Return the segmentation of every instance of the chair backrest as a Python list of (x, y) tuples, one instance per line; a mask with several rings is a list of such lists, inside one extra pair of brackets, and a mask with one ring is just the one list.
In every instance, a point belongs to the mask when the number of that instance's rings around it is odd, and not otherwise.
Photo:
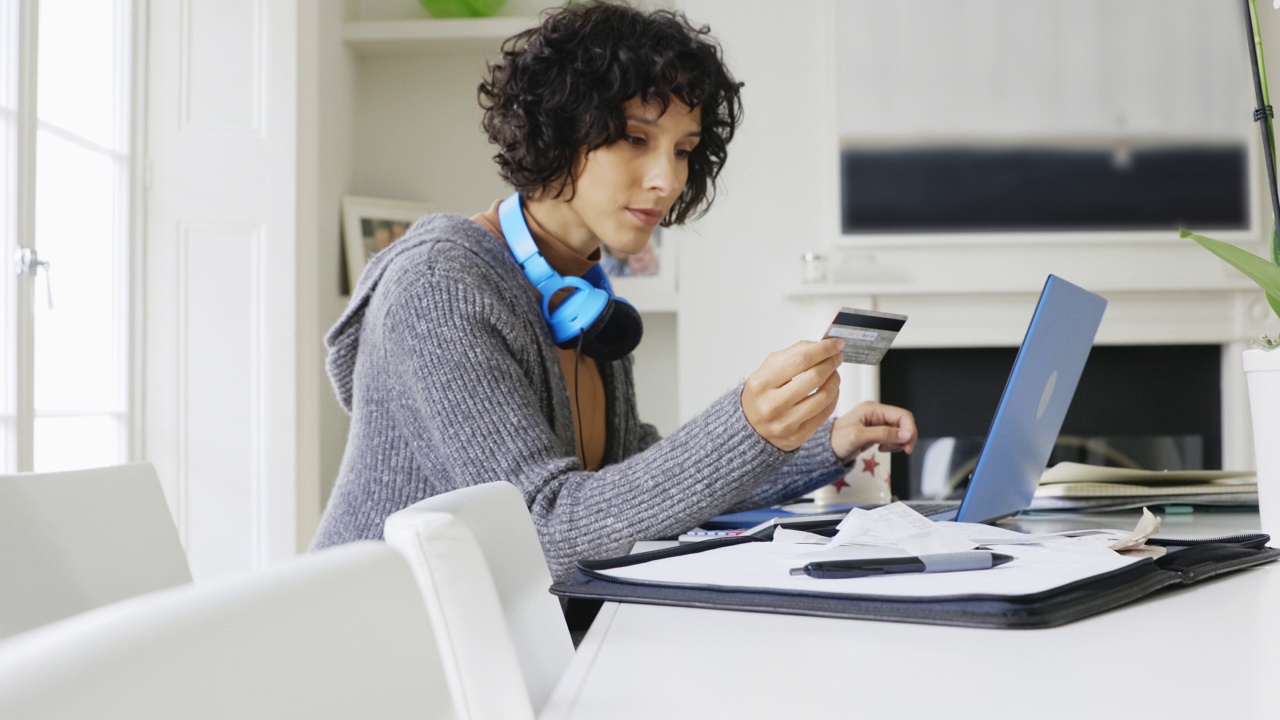
[(0, 717), (43, 720), (124, 716), (132, 720), (295, 717), (315, 720), (362, 718), (454, 718), (452, 704), (430, 623), (413, 576), (402, 556), (382, 543), (367, 541), (333, 548), (286, 561), (250, 576), (162, 591), (118, 603), (0, 641)]
[(64, 472), (0, 475), (0, 638), (130, 597), (192, 581), (184, 550), (154, 469), (148, 462), (118, 466)]
[[(552, 581), (535, 527), (520, 492), (508, 482), (494, 482), (437, 495), (389, 516), (383, 532), (387, 542), (405, 554), (414, 568), (437, 633), (461, 716), (475, 719), (527, 717), (540, 711), (575, 653), (559, 602), (548, 590)], [(494, 688), (512, 686), (511, 693), (497, 693)], [(516, 697), (517, 687), (527, 692)]]

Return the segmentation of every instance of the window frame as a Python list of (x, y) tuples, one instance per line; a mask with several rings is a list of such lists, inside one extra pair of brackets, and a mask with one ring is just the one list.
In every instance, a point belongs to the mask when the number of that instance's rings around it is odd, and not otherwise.
[[(116, 201), (111, 237), (113, 244), (111, 269), (121, 290), (115, 298), (117, 318), (113, 333), (124, 333), (119, 361), (121, 389), (120, 411), (94, 417), (111, 417), (119, 423), (121, 435), (115, 458), (122, 463), (143, 458), (143, 356), (142, 257), (145, 202), (144, 150), (145, 146), (146, 0), (112, 0), (115, 34), (123, 39), (116, 49), (116, 141), (120, 151), (101, 147), (39, 120), (37, 100), (39, 61), (40, 0), (0, 0), (0, 32), (7, 20), (16, 20), (12, 78), (0, 78), (0, 82), (14, 82), (13, 161), (2, 171), (10, 174), (9, 196), (0, 200), (13, 209), (13, 221), (0, 237), (7, 252), (30, 248), (39, 252), (36, 234), (37, 137), (43, 131), (109, 157), (116, 166), (117, 186), (128, 195)], [(11, 392), (11, 406), (0, 411), (12, 413), (13, 428), (3, 433), (3, 472), (35, 470), (35, 428), (38, 415), (35, 408), (35, 304), (43, 301), (45, 279), (29, 274), (17, 275), (15, 259), (6, 252), (3, 261), (8, 273), (0, 286), (13, 309), (7, 321), (12, 322), (0, 364), (5, 386), (0, 398)], [(69, 285), (58, 288), (65, 294)]]

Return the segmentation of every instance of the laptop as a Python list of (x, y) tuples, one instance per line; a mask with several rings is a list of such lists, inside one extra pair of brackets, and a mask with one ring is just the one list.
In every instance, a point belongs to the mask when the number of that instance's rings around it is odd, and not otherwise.
[(1018, 353), (963, 499), (958, 503), (907, 503), (931, 519), (981, 523), (989, 522), (1021, 512), (1030, 506), (1073, 398), (1107, 305), (1106, 300), (1055, 275), (1049, 275)]
[[(1029, 507), (1059, 435), (1105, 310), (1106, 300), (1057, 276), (1049, 275), (1018, 353), (964, 497), (960, 502), (906, 501), (907, 505), (934, 521), (989, 522), (1021, 512)], [(838, 519), (845, 514), (809, 515), (774, 510), (775, 518), (758, 524), (762, 518), (735, 524), (739, 527), (754, 526), (741, 532), (751, 533), (772, 524), (798, 525)], [(706, 528), (732, 528), (733, 524), (713, 522), (730, 516), (722, 516), (702, 525)]]

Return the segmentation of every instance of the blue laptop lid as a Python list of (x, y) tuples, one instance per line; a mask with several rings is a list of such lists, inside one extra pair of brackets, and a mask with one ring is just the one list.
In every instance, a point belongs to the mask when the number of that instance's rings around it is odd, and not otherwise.
[(1030, 504), (1057, 439), (1092, 346), (1106, 306), (1106, 299), (1050, 274), (1045, 285), (1008, 380), (968, 488), (955, 520), (966, 522), (985, 522), (1024, 511)]

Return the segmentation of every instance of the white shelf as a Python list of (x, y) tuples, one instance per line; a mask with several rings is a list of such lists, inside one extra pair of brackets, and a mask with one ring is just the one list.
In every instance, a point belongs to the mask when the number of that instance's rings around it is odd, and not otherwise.
[(1040, 284), (1020, 286), (1009, 285), (990, 288), (975, 288), (959, 284), (943, 286), (935, 284), (925, 285), (910, 282), (896, 283), (815, 283), (791, 287), (783, 292), (783, 298), (790, 300), (847, 296), (893, 295), (928, 295), (983, 292), (993, 294), (1026, 293), (1038, 293), (1044, 283), (1040, 280)]
[[(939, 283), (905, 282), (898, 283), (876, 282), (856, 283), (817, 283), (794, 286), (783, 291), (783, 298), (790, 300), (797, 300), (846, 296), (917, 295), (982, 295), (1039, 294), (1043, 286), (1043, 279), (1039, 276), (1029, 276), (1016, 282), (977, 286), (960, 278), (951, 282)], [(1121, 282), (1096, 282), (1090, 284), (1089, 290), (1100, 293), (1187, 293), (1191, 292), (1214, 293), (1248, 291), (1254, 287), (1247, 279), (1232, 277), (1224, 273), (1215, 276), (1172, 282), (1159, 277), (1136, 276)]]
[(343, 40), (347, 47), (362, 55), (421, 53), (497, 52), (505, 39), (535, 25), (537, 19), (525, 17), (496, 17), (490, 18), (434, 19), (377, 21), (351, 21), (343, 25)]
[(641, 314), (651, 313), (664, 313), (677, 314), (679, 305), (678, 298), (674, 293), (659, 293), (651, 295), (641, 296), (637, 300), (630, 297), (625, 297)]

